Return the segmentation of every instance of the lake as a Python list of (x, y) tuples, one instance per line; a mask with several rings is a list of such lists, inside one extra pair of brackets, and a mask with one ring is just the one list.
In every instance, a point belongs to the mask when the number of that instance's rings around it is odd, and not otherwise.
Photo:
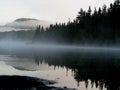
[(64, 87), (73, 88), (77, 90), (116, 90), (120, 89), (120, 50), (116, 48), (100, 48), (88, 47), (74, 48), (68, 47), (70, 48), (62, 47), (41, 47), (37, 48), (35, 47), (31, 47), (23, 48), (25, 47), (19, 48), (6, 48), (0, 47), (0, 75), (16, 75), (29, 76), (50, 80), (52, 80), (56, 82), (53, 86), (60, 87)]

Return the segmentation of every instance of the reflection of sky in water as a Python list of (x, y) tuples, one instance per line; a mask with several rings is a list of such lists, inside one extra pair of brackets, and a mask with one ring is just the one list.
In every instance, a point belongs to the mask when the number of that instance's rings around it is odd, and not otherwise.
[[(74, 73), (71, 69), (67, 69), (64, 67), (59, 67), (49, 66), (49, 65), (44, 63), (44, 62), (38, 64), (40, 65), (36, 65), (36, 64), (33, 59), (23, 58), (18, 58), (14, 56), (9, 56), (1, 55), (0, 58), (0, 74), (3, 75), (23, 75), (37, 77), (45, 79), (54, 80), (58, 82), (58, 83), (55, 84), (55, 86), (63, 87), (66, 86), (70, 88), (76, 88), (82, 90), (86, 90), (86, 87), (85, 82), (83, 81), (79, 83), (79, 87), (78, 84), (75, 80), (73, 76), (74, 74)], [(94, 84), (92, 89), (91, 88), (91, 84), (89, 79), (88, 89), (87, 90), (100, 90), (96, 88)]]

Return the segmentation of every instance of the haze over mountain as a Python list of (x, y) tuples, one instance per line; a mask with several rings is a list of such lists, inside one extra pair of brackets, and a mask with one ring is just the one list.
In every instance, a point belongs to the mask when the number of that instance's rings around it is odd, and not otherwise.
[(19, 18), (10, 23), (6, 24), (2, 26), (0, 26), (0, 32), (8, 31), (12, 31), (15, 30), (13, 31), (26, 30), (33, 30), (34, 29), (39, 25), (43, 26), (45, 28), (49, 26), (51, 24), (53, 24), (51, 22), (43, 20), (40, 20), (32, 18)]

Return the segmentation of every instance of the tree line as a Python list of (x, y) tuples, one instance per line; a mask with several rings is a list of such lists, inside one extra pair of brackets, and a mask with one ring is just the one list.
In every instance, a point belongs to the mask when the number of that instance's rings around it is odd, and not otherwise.
[(96, 6), (92, 12), (91, 6), (90, 5), (87, 11), (86, 11), (81, 8), (76, 17), (73, 21), (70, 21), (66, 23), (56, 23), (55, 25), (51, 24), (48, 28), (43, 28), (42, 26), (38, 26), (36, 30), (35, 34), (33, 38), (33, 42), (51, 43), (66, 44), (102, 44), (108, 44), (106, 45), (113, 44), (119, 44), (120, 38), (120, 0), (115, 0), (115, 2), (110, 4), (108, 8), (105, 4), (101, 9), (100, 6), (97, 10)]

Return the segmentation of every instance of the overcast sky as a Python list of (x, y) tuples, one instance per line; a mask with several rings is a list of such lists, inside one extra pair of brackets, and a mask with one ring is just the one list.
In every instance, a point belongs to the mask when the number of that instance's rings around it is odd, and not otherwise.
[(46, 20), (58, 22), (64, 22), (68, 21), (69, 17), (71, 20), (74, 19), (76, 17), (77, 13), (78, 12), (80, 8), (82, 8), (86, 10), (87, 10), (90, 4), (92, 6), (92, 8), (96, 6), (98, 7), (100, 6), (101, 8), (103, 4), (106, 4), (107, 6), (112, 2), (113, 4), (114, 0), (0, 0), (0, 24), (6, 24), (4, 23), (10, 22), (18, 18), (24, 17), (24, 18), (28, 17), (29, 18), (34, 18), (42, 20)]

